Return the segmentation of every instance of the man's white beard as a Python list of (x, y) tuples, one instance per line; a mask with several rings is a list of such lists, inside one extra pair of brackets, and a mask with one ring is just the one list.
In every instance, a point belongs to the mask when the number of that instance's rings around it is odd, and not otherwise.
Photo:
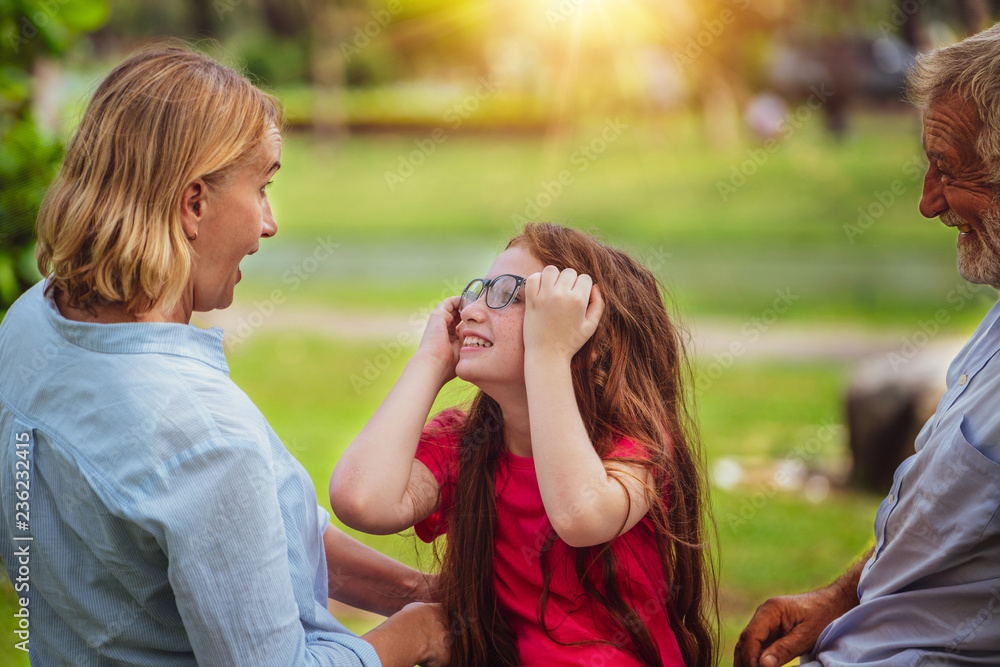
[[(982, 215), (981, 225), (973, 230), (973, 236), (964, 248), (959, 247), (958, 263), (960, 274), (968, 281), (975, 284), (988, 284), (1000, 290), (1000, 205), (995, 205)], [(968, 224), (963, 219), (949, 211), (941, 217), (951, 224)]]

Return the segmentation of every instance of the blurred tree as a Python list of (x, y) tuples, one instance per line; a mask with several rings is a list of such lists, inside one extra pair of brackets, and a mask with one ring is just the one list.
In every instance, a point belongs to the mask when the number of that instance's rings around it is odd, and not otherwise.
[(232, 23), (234, 16), (238, 17), (248, 13), (247, 0), (195, 0), (164, 2), (136, 2), (132, 0), (104, 0), (108, 7), (108, 18), (95, 33), (100, 39), (113, 41), (112, 50), (131, 49), (132, 42), (171, 35), (187, 39), (198, 38), (218, 38), (226, 25)]
[(36, 93), (33, 76), (46, 61), (66, 54), (77, 34), (98, 27), (108, 15), (105, 0), (0, 0), (0, 149), (0, 313), (4, 312), (17, 297), (37, 279), (33, 255), (35, 217), (45, 191), (61, 158), (62, 148), (58, 140), (39, 130), (33, 114), (33, 99)]
[(195, 36), (201, 37), (215, 37), (217, 30), (217, 20), (219, 12), (212, 10), (211, 3), (204, 0), (189, 0), (191, 12), (191, 20)]
[(285, 0), (261, 0), (261, 6), (265, 20), (272, 33), (279, 36), (293, 39), (301, 37), (308, 29), (310, 21), (301, 2), (289, 2)]

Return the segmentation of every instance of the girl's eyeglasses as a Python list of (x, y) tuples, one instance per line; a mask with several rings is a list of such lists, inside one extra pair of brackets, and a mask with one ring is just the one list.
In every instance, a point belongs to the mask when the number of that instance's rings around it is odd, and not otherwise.
[(467, 306), (478, 300), (485, 290), (486, 296), (486, 305), (492, 309), (504, 309), (512, 303), (518, 291), (525, 283), (526, 279), (515, 275), (504, 274), (489, 280), (481, 279), (474, 279), (466, 286), (461, 295), (459, 306), (459, 312), (463, 311)]

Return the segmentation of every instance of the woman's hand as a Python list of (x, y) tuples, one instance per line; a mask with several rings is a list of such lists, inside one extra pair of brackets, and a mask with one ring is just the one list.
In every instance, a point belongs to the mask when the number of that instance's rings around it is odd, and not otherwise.
[(548, 358), (561, 358), (568, 362), (595, 332), (604, 308), (604, 304), (599, 289), (586, 274), (578, 275), (576, 271), (568, 268), (560, 272), (556, 267), (549, 265), (541, 272), (529, 276), (524, 287), (526, 302), (523, 333), (526, 357), (529, 353), (539, 353)]
[(451, 649), (454, 638), (448, 627), (446, 617), (440, 605), (416, 602), (407, 605), (380, 625), (363, 636), (374, 648), (384, 667), (412, 667), (416, 662), (423, 667), (447, 667), (451, 661)]
[(451, 662), (451, 652), (454, 641), (454, 637), (448, 626), (447, 618), (441, 605), (434, 603), (421, 603), (417, 602), (406, 606), (401, 612), (408, 613), (420, 613), (424, 620), (424, 635), (426, 639), (426, 648), (423, 656), (417, 659), (421, 667), (447, 667)]
[(439, 369), (442, 385), (454, 378), (461, 345), (456, 328), (461, 319), (458, 310), (460, 296), (454, 296), (446, 299), (439, 304), (431, 314), (415, 355), (429, 360)]

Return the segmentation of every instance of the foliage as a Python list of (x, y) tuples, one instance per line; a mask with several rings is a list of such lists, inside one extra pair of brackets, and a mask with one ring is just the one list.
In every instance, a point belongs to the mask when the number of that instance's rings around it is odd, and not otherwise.
[(0, 313), (38, 278), (31, 257), (34, 237), (34, 219), (47, 185), (53, 176), (61, 155), (60, 141), (44, 134), (36, 123), (32, 107), (35, 94), (32, 76), (39, 62), (66, 55), (77, 34), (97, 27), (106, 19), (107, 9), (104, 0), (0, 0), (0, 126), (0, 267)]

